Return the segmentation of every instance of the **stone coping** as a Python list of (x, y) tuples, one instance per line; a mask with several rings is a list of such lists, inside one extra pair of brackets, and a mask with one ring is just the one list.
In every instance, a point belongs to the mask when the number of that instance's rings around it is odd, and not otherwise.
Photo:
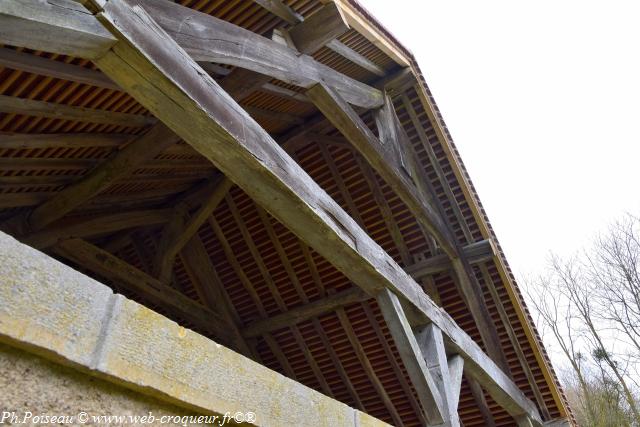
[(387, 424), (292, 380), (198, 334), (139, 304), (113, 292), (110, 288), (58, 261), (0, 232), (0, 340), (121, 385), (201, 413), (225, 414), (238, 412), (255, 414), (255, 425), (266, 426), (387, 426)]

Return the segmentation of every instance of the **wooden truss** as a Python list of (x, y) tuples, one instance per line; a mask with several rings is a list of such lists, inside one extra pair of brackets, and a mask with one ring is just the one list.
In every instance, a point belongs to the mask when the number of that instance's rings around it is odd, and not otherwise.
[[(477, 405), (483, 405), (482, 388), (521, 425), (543, 426), (550, 417), (539, 391), (535, 389), (537, 407), (514, 383), (472, 265), (492, 258), (496, 252), (488, 239), (465, 247), (459, 245), (423, 170), (418, 167), (393, 100), (402, 102), (412, 122), (418, 120), (405, 96), (395, 97), (394, 85), (407, 79), (406, 72), (378, 87), (369, 86), (316, 61), (309, 55), (325, 46), (378, 76), (386, 74), (381, 68), (335, 39), (350, 28), (338, 3), (329, 2), (307, 21), (279, 1), (255, 1), (292, 25), (269, 39), (222, 20), (164, 0), (1, 0), (0, 5), (0, 43), (90, 59), (101, 72), (0, 48), (0, 65), (125, 91), (156, 117), (104, 112), (93, 121), (148, 128), (137, 136), (92, 134), (93, 146), (116, 146), (126, 141), (126, 147), (96, 166), (84, 179), (72, 182), (52, 198), (23, 200), (23, 205), (35, 208), (6, 220), (2, 227), (36, 248), (45, 248), (89, 270), (140, 293), (170, 312), (176, 313), (249, 357), (257, 357), (251, 340), (262, 335), (269, 344), (271, 332), (334, 311), (342, 324), (349, 324), (343, 307), (375, 297), (417, 394), (416, 404), (425, 425), (460, 426), (457, 410), (463, 376), (478, 392)], [(235, 183), (264, 209), (259, 215), (270, 233), (269, 213), (348, 277), (359, 288), (329, 295), (303, 306), (270, 318), (262, 307), (263, 319), (241, 326), (223, 292), (197, 231), (206, 221), (219, 236), (218, 225), (209, 217)], [(351, 146), (399, 196), (442, 253), (416, 262), (404, 254), (405, 269), (399, 265), (296, 162), (285, 149), (302, 136)], [(181, 139), (224, 173), (207, 176), (203, 184), (188, 189), (171, 209), (133, 210), (70, 218), (64, 216)], [(313, 126), (307, 123), (285, 136), (279, 145), (251, 116), (274, 114), (241, 104), (244, 98), (258, 88), (315, 105), (322, 114)], [(457, 287), (476, 322), (486, 353), (427, 295), (417, 281), (441, 271), (453, 271)], [(130, 265), (85, 239), (115, 233), (109, 244), (115, 247), (131, 237), (127, 230), (148, 225), (164, 226), (155, 256), (148, 256), (146, 272)], [(48, 103), (0, 96), (0, 111), (72, 118), (98, 114), (78, 107), (61, 108)], [(170, 287), (172, 268), (178, 256), (208, 307), (199, 306)], [(40, 144), (72, 144), (80, 137), (70, 134), (40, 136), (0, 135), (3, 146), (22, 147), (31, 136)], [(331, 125), (343, 136), (330, 136), (308, 129)], [(272, 78), (306, 89), (303, 94), (270, 83)], [(377, 135), (360, 117), (370, 109), (377, 126)], [(489, 273), (482, 268), (482, 279), (497, 300)], [(514, 335), (508, 335), (525, 367), (524, 355)], [(510, 321), (503, 307), (497, 307), (503, 323)], [(358, 350), (358, 357), (366, 368), (367, 356)], [(286, 254), (276, 246), (286, 268)], [(6, 183), (30, 178), (12, 177)], [(235, 66), (233, 71), (215, 64)], [(357, 338), (349, 336), (357, 351)], [(279, 116), (295, 124), (295, 118)], [(384, 397), (382, 384), (375, 385)], [(240, 278), (243, 270), (234, 264)], [(529, 369), (527, 379), (535, 382)], [(375, 186), (375, 177), (367, 178)]]

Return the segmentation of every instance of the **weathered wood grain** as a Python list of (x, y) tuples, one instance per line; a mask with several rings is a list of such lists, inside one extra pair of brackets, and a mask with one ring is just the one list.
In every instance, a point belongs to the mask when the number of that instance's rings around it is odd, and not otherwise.
[[(368, 162), (392, 188), (408, 207), (422, 225), (433, 235), (444, 250), (450, 255), (455, 255), (455, 243), (443, 220), (435, 209), (425, 202), (425, 198), (420, 194), (411, 180), (403, 170), (394, 145), (398, 143), (394, 136), (390, 136), (387, 141), (382, 141), (375, 136), (353, 109), (342, 97), (330, 88), (321, 83), (307, 91), (307, 95), (327, 118), (354, 146)], [(385, 127), (389, 132), (393, 130), (389, 127)]]
[(288, 83), (308, 88), (321, 81), (335, 89), (349, 102), (355, 105), (367, 108), (374, 108), (382, 105), (382, 95), (379, 90), (346, 76), (316, 61), (309, 56), (300, 54), (295, 50), (230, 23), (165, 0), (140, 0), (139, 2), (166, 32), (196, 61), (206, 61), (233, 65), (273, 77)]
[(343, 16), (339, 7), (336, 3), (331, 2), (326, 4), (319, 10), (301, 22), (288, 29), (288, 33), (298, 51), (305, 54), (312, 54), (334, 39), (340, 36), (349, 30), (349, 26)]
[(425, 358), (417, 341), (396, 295), (387, 289), (383, 289), (376, 297), (381, 311), (406, 369), (417, 393), (423, 409), (425, 417), (430, 424), (437, 425), (445, 422), (447, 417), (447, 404), (446, 395), (443, 394), (433, 376), (433, 372), (428, 367)]
[(4, 44), (25, 47), (32, 49), (92, 59), (103, 54), (117, 41), (95, 18), (84, 6), (72, 0), (1, 0), (0, 5), (0, 42)]

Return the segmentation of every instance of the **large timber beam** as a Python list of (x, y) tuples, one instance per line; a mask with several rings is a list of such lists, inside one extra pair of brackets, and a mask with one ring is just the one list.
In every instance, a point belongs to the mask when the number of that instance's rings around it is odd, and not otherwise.
[(429, 424), (434, 426), (444, 423), (447, 419), (448, 415), (446, 395), (445, 396), (433, 377), (407, 319), (396, 295), (387, 289), (383, 289), (377, 296), (378, 304), (393, 338), (402, 360), (417, 393), (424, 412), (425, 417)]
[(210, 332), (226, 345), (233, 346), (235, 337), (231, 334), (232, 328), (223, 317), (216, 313), (195, 302), (178, 291), (162, 283), (131, 265), (107, 252), (81, 239), (69, 239), (58, 242), (52, 250), (57, 254), (79, 265), (128, 289), (174, 313), (198, 327)]
[(335, 91), (323, 84), (319, 84), (307, 91), (307, 95), (327, 118), (356, 148), (368, 162), (392, 188), (409, 208), (423, 227), (434, 236), (445, 252), (450, 256), (456, 257), (455, 241), (437, 211), (427, 203), (403, 168), (392, 140), (383, 142), (375, 136), (351, 106)]
[[(352, 104), (367, 108), (375, 108), (382, 104), (382, 95), (379, 90), (344, 75), (291, 48), (225, 21), (171, 2), (162, 0), (138, 0), (159, 23), (195, 60), (233, 65), (273, 77), (288, 83), (308, 88), (322, 81), (334, 88)], [(0, 5), (0, 24), (10, 30), (0, 32), (0, 42), (40, 50), (92, 59), (100, 55), (114, 43), (113, 37), (108, 35), (82, 5), (72, 0), (52, 0), (56, 7), (43, 8), (39, 0), (5, 0)], [(62, 15), (65, 8), (71, 11), (72, 18)], [(48, 36), (54, 42), (44, 43)]]
[(95, 18), (84, 6), (73, 0), (52, 0), (48, 1), (30, 0), (2, 0), (0, 4), (0, 42), (4, 44), (27, 47), (33, 49), (92, 59), (103, 55), (117, 40), (97, 22)]
[(196, 61), (206, 61), (233, 65), (273, 77), (288, 83), (308, 88), (322, 81), (336, 90), (349, 102), (360, 107), (373, 108), (382, 105), (382, 95), (380, 91), (344, 75), (306, 55), (301, 55), (296, 50), (215, 17), (186, 8), (169, 1), (147, 0), (139, 1), (157, 23)]
[(151, 17), (141, 6), (133, 6), (122, 0), (109, 0), (99, 18), (121, 41), (96, 62), (103, 71), (193, 147), (210, 160), (259, 204), (346, 275), (349, 279), (372, 295), (388, 287), (416, 310), (419, 320), (436, 324), (444, 333), (450, 346), (465, 359), (465, 363), (498, 403), (514, 415), (528, 414), (540, 425), (540, 419), (535, 407), (468, 335), (464, 332), (426, 296), (418, 284), (412, 279), (304, 172), (253, 119), (236, 104)]

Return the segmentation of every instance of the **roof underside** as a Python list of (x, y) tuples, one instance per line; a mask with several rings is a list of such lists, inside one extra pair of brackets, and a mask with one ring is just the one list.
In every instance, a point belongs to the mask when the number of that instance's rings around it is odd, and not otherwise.
[[(376, 417), (394, 424), (393, 410), (406, 426), (420, 425), (415, 394), (375, 299), (346, 306), (347, 321), (332, 312), (256, 339), (255, 346), (264, 365)], [(354, 286), (344, 275), (263, 210), (239, 188), (234, 186), (198, 232), (242, 326), (270, 317)], [(288, 151), (306, 172), (363, 227), (366, 232), (402, 266), (436, 255), (434, 244), (401, 200), (348, 143), (337, 139), (299, 141)], [(0, 220), (32, 209), (78, 179), (129, 141), (126, 137), (112, 144), (37, 148), (37, 139), (20, 149), (0, 147)], [(496, 236), (485, 234), (471, 203), (481, 208), (472, 186), (470, 195), (458, 178), (467, 175), (452, 145), (457, 164), (451, 163), (451, 155), (438, 139), (416, 86), (411, 86), (393, 100), (400, 118), (459, 243), (463, 246)], [(187, 191), (218, 173), (211, 163), (182, 141), (72, 212), (69, 216), (171, 207)], [(505, 262), (501, 256), (474, 266), (514, 381), (534, 403), (535, 395), (506, 330), (512, 328), (552, 419), (564, 415), (558, 404), (558, 387), (545, 376), (540, 360), (547, 358), (537, 336), (527, 334), (528, 325), (522, 324), (523, 301), (507, 269), (501, 274), (499, 262)], [(125, 92), (0, 67), (0, 95), (147, 116), (148, 112)], [(340, 134), (328, 124), (317, 120), (318, 111), (311, 103), (259, 89), (241, 102), (251, 115), (276, 139), (312, 119), (315, 131), (334, 137)], [(138, 135), (143, 127), (75, 121), (32, 115), (0, 113), (0, 131), (19, 134), (78, 133)], [(286, 23), (250, 0), (181, 0), (182, 4), (267, 36)], [(155, 225), (96, 237), (90, 241), (143, 270), (149, 271), (163, 225)], [(477, 343), (481, 344), (480, 334), (450, 275), (443, 271), (421, 281), (425, 289)], [(352, 28), (339, 40), (389, 73), (399, 70), (397, 63)], [(319, 61), (357, 80), (374, 85), (380, 78), (325, 47), (312, 55)], [(464, 426), (486, 425), (467, 382), (463, 381), (459, 412)], [(187, 296), (205, 305), (178, 256), (171, 285)], [(113, 283), (98, 277), (118, 291), (194, 329), (193, 325)], [(29, 54), (93, 69), (93, 64), (86, 60), (17, 48)], [(323, 5), (317, 0), (302, 0), (285, 2), (303, 16), (310, 16)], [(513, 426), (514, 420), (487, 395), (485, 396), (497, 426)], [(505, 326), (486, 282), (488, 274), (511, 322)], [(355, 335), (372, 367), (369, 371), (359, 359), (350, 335)], [(378, 378), (392, 403), (391, 409), (372, 383), (372, 375)], [(301, 89), (273, 79), (272, 84), (300, 93)], [(338, 359), (350, 381), (346, 381), (336, 363)], [(373, 129), (371, 115), (362, 115)]]

